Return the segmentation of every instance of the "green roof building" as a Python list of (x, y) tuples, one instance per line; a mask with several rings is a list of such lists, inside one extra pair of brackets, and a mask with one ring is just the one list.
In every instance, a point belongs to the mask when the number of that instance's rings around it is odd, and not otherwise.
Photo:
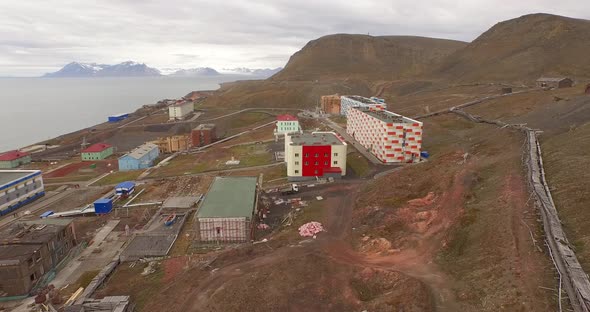
[(216, 177), (209, 189), (196, 215), (196, 224), (199, 235), (199, 241), (206, 243), (216, 243), (245, 242), (251, 239), (251, 221), (257, 202), (257, 177)]

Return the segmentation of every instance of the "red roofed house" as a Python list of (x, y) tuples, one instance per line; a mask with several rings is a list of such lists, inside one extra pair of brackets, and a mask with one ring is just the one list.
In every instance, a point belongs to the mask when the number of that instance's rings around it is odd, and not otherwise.
[(113, 146), (103, 143), (94, 144), (83, 150), (81, 152), (82, 161), (87, 161), (102, 160), (112, 155), (114, 151)]
[(21, 165), (27, 164), (31, 162), (31, 157), (28, 153), (17, 151), (19, 150), (15, 150), (0, 154), (0, 169), (8, 169), (15, 168)]
[(297, 117), (287, 114), (284, 115), (281, 115), (277, 116), (277, 120), (276, 124), (275, 135), (281, 135), (289, 133), (296, 133), (301, 131)]

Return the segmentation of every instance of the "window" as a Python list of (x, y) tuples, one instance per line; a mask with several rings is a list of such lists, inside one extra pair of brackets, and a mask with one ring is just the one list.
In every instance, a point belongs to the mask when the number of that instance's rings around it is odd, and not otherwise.
[(31, 281), (35, 281), (36, 279), (36, 274), (34, 273), (30, 275), (30, 279)]
[(295, 165), (299, 165), (299, 161), (295, 161)]
[(318, 153), (315, 153), (314, 157), (317, 157), (315, 158), (319, 157), (319, 154)]
[(304, 161), (306, 162), (303, 164), (307, 166), (309, 164), (308, 161)]
[(328, 165), (328, 161), (326, 161), (325, 160), (324, 165)]
[(314, 161), (316, 162), (314, 163), (316, 166), (320, 164), (319, 163), (318, 161)]
[(338, 153), (334, 153), (334, 156), (337, 157), (338, 155)]
[(309, 157), (309, 153), (305, 153), (305, 157)]
[(337, 161), (333, 161), (333, 164), (336, 165), (339, 163)]
[(294, 173), (297, 174), (299, 173), (299, 170), (295, 170)]
[(328, 153), (324, 153), (324, 157), (328, 157), (330, 155)]
[(318, 170), (316, 170), (318, 169), (314, 170), (314, 174), (317, 175), (318, 174)]

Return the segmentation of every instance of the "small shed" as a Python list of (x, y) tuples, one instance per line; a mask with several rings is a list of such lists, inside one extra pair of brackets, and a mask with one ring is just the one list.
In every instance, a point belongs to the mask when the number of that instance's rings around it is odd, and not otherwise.
[(108, 198), (100, 198), (94, 202), (95, 213), (98, 214), (105, 214), (111, 212), (113, 207), (113, 203), (112, 199)]
[(135, 187), (135, 183), (130, 181), (124, 181), (126, 182), (119, 183), (115, 188), (115, 194), (122, 197), (127, 196), (133, 193)]
[(569, 78), (565, 77), (540, 77), (536, 82), (536, 86), (539, 88), (546, 88), (555, 89), (564, 88), (568, 88), (573, 86), (573, 80)]
[(198, 210), (196, 217), (196, 224), (199, 240), (204, 243), (222, 243), (245, 242), (251, 239), (251, 222), (257, 201), (257, 177), (216, 177)]

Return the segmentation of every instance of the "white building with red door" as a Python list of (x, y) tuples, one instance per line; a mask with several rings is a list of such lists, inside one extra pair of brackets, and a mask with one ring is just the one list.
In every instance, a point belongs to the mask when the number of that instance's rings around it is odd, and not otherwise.
[(347, 133), (384, 163), (401, 162), (415, 162), (420, 160), (420, 155), (422, 143), (422, 132), (423, 126), (422, 122), (387, 111), (381, 108), (373, 107), (353, 107), (349, 109), (347, 116)]
[(332, 132), (314, 132), (312, 133), (304, 133), (290, 134), (285, 136), (285, 160), (287, 164), (287, 175), (290, 181), (302, 180), (317, 177), (331, 177), (338, 178), (346, 175), (346, 169), (347, 145), (343, 138)]

